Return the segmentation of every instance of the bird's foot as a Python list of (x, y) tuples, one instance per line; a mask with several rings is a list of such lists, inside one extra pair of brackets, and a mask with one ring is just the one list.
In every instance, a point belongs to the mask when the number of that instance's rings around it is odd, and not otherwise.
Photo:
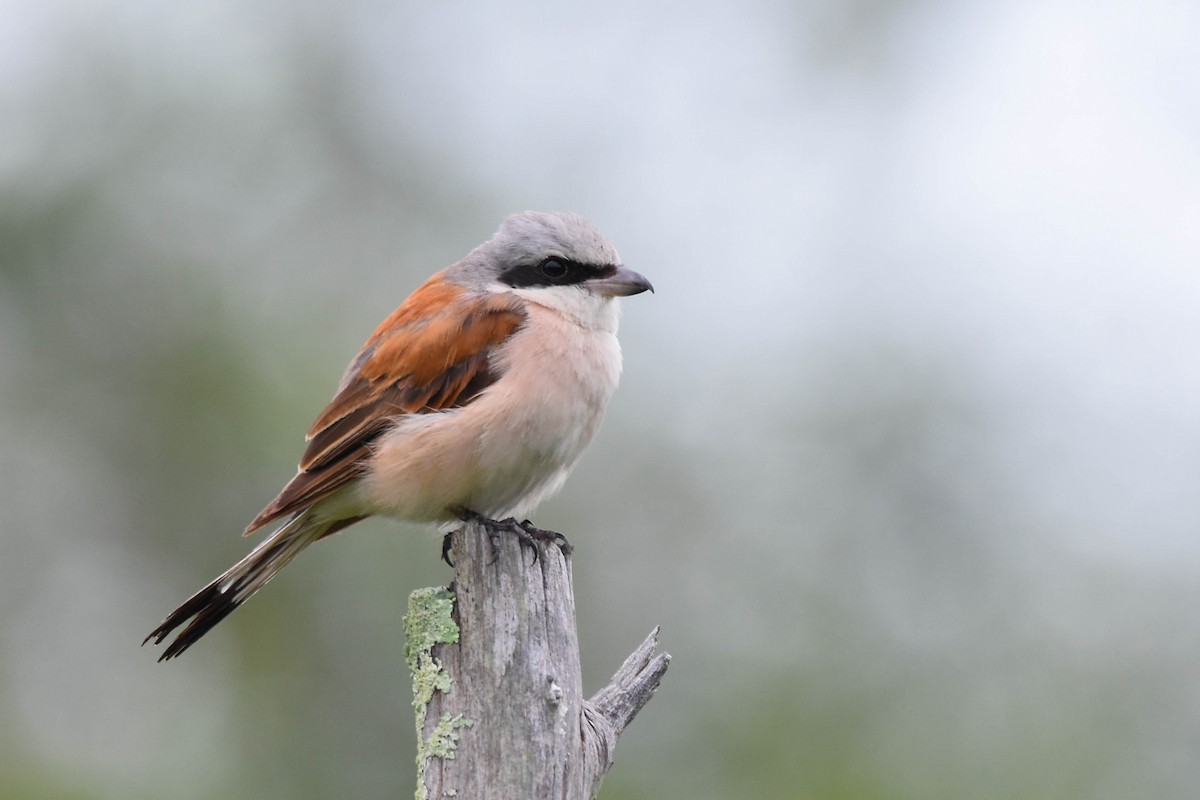
[[(519, 522), (513, 517), (502, 520), (491, 519), (471, 510), (463, 510), (459, 516), (465, 522), (475, 522), (481, 525), (488, 533), (492, 551), (492, 560), (488, 563), (495, 563), (499, 555), (500, 535), (506, 533), (515, 535), (519, 541), (529, 545), (533, 552), (533, 563), (537, 563), (539, 556), (538, 542), (553, 542), (558, 544), (565, 555), (570, 555), (574, 549), (565, 536), (557, 532), (538, 528), (529, 520)], [(449, 565), (450, 533), (443, 540), (442, 557)]]
[(527, 519), (517, 524), (524, 532), (534, 540), (540, 541), (557, 543), (564, 554), (570, 556), (573, 551), (573, 546), (565, 536), (559, 532), (538, 528), (529, 520)]

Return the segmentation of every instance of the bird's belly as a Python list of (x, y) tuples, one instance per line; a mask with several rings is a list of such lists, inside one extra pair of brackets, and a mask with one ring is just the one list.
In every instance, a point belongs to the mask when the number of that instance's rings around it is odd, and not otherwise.
[(541, 354), (533, 359), (516, 352), (502, 378), (469, 405), (455, 410), (404, 417), (382, 438), (360, 487), (365, 500), (379, 513), (406, 520), (440, 522), (454, 521), (463, 508), (494, 518), (524, 517), (541, 501), (559, 489), (599, 425), (620, 371), (620, 355), (614, 336), (598, 337), (584, 352)]

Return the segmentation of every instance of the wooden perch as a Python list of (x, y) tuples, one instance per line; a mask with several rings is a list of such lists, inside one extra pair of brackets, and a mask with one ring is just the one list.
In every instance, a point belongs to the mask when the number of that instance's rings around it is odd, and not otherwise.
[(617, 739), (654, 693), (671, 660), (667, 653), (656, 654), (658, 628), (625, 661), (610, 683), (589, 700), (583, 699), (570, 560), (555, 543), (537, 543), (538, 557), (513, 535), (502, 535), (494, 561), (489, 536), (477, 522), (453, 534), (451, 553), (456, 575), (451, 589), (425, 589), (412, 593), (406, 624), (406, 651), (413, 677), (418, 736), (418, 800), (455, 797), (473, 800), (544, 798), (586, 800), (595, 796), (612, 761)]

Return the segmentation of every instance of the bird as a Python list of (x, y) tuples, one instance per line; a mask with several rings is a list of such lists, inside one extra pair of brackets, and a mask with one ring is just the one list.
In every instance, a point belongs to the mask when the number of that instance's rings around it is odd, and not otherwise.
[(648, 278), (623, 265), (616, 249), (592, 223), (576, 213), (527, 211), (507, 217), (491, 238), (424, 282), (372, 333), (345, 371), (333, 397), (309, 429), (297, 473), (244, 529), (247, 536), (271, 525), (279, 526), (247, 555), (173, 611), (143, 642), (159, 644), (182, 627), (157, 660), (176, 658), (265, 585), (306, 547), (373, 515), (436, 526), (447, 535), (466, 521), (479, 520), (493, 533), (504, 528), (524, 537), (558, 537), (521, 519), (560, 488), (600, 424), (622, 370), (622, 353), (617, 337), (621, 298), (654, 290)]

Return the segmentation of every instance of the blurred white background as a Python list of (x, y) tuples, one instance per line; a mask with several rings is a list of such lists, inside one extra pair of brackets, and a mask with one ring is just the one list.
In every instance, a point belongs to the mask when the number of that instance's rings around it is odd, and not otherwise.
[(0, 795), (16, 798), (407, 797), (414, 749), (400, 622), (409, 590), (449, 580), (431, 532), (373, 521), (309, 553), (180, 661), (161, 665), (137, 645), (168, 611), (249, 549), (236, 534), (292, 473), (304, 432), (362, 340), (422, 279), (487, 237), (506, 214), (527, 208), (579, 210), (597, 223), (659, 291), (625, 302), (626, 376), (601, 433), (563, 493), (536, 516), (572, 538), (586, 688), (594, 691), (655, 623), (675, 660), (657, 697), (624, 737), (602, 798), (1192, 798), (1200, 773), (1200, 546), (1200, 372), (1195, 365), (1200, 323), (1200, 6), (1188, 3), (968, 2), (484, 4), (213, 2), (175, 6), (135, 2), (0, 3), (0, 721)]

